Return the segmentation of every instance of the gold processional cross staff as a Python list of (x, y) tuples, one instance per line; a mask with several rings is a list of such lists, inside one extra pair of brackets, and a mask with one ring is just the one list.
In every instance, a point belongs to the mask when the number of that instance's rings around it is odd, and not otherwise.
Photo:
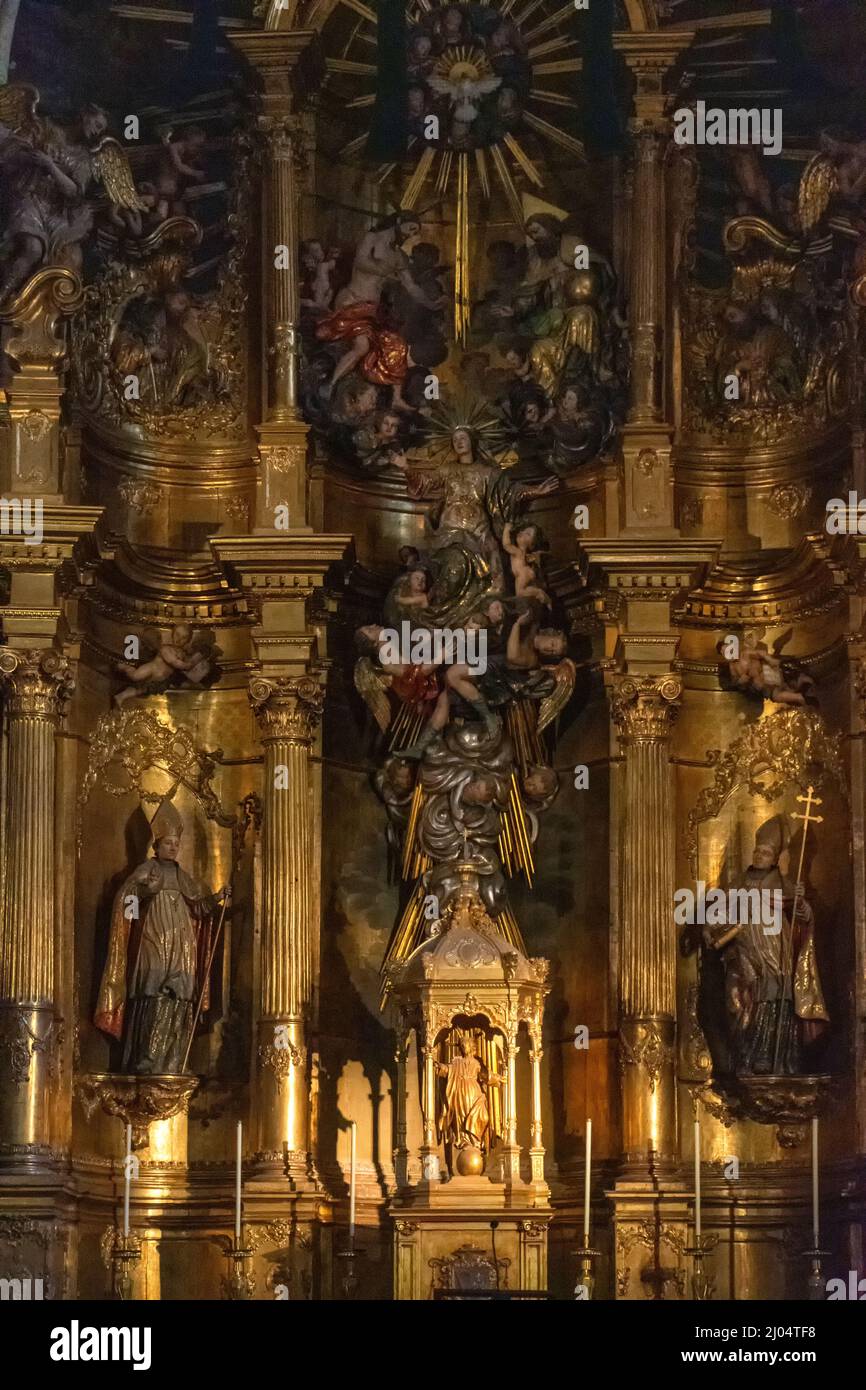
[(787, 996), (789, 983), (791, 987), (792, 1013), (792, 1027), (794, 1005), (793, 992), (794, 955), (793, 946), (793, 930), (800, 902), (804, 893), (803, 874), (806, 843), (810, 824), (818, 824), (823, 822), (823, 816), (812, 814), (812, 809), (823, 804), (822, 799), (814, 795), (814, 787), (809, 785), (805, 796), (799, 794), (795, 800), (804, 805), (804, 813), (792, 813), (791, 819), (803, 821), (803, 831), (795, 887), (795, 891), (791, 922), (791, 941), (786, 944), (783, 935), (782, 950), (782, 960), (785, 977), (785, 990), (780, 1001), (776, 1032), (773, 1068), (773, 1074), (777, 1073), (781, 1043), (783, 1008), (784, 1001)]

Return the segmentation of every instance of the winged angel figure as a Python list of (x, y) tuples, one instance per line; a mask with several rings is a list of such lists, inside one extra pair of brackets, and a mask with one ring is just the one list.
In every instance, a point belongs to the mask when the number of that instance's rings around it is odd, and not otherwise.
[(837, 198), (862, 216), (862, 205), (866, 189), (866, 141), (851, 142), (840, 139), (827, 132), (822, 132), (819, 151), (808, 162), (801, 177), (798, 194), (798, 215), (804, 237), (810, 237), (819, 226), (832, 200)]
[(6, 218), (0, 234), (0, 304), (16, 293), (35, 272), (45, 266), (61, 266), (78, 273), (82, 262), (82, 243), (94, 224), (94, 199), (88, 196), (97, 184), (111, 207), (142, 212), (145, 207), (136, 190), (129, 161), (121, 144), (107, 133), (108, 117), (103, 109), (90, 103), (82, 108), (74, 122), (64, 127), (37, 114), (39, 94), (33, 86), (10, 84), (0, 88), (0, 181)]

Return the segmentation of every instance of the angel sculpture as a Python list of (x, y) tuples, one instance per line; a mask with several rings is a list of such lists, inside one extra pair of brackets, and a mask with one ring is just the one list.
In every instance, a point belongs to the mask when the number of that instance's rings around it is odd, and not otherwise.
[[(758, 696), (779, 703), (798, 706), (816, 702), (816, 687), (813, 679), (794, 658), (783, 659), (781, 653), (793, 634), (791, 628), (774, 641), (771, 652), (764, 640), (765, 628), (760, 628), (744, 632), (738, 656), (723, 663), (722, 675), (726, 688)], [(718, 646), (720, 653), (724, 655), (724, 642)]]
[(837, 138), (824, 131), (820, 137), (819, 152), (810, 159), (802, 174), (798, 192), (798, 216), (803, 235), (808, 239), (818, 228), (833, 198), (837, 196), (856, 212), (861, 213), (866, 186), (866, 141), (850, 142)]
[(92, 103), (83, 107), (72, 126), (63, 127), (36, 114), (39, 96), (35, 88), (23, 85), (8, 85), (0, 89), (0, 178), (7, 212), (0, 242), (0, 304), (16, 292), (42, 266), (60, 266), (77, 273), (82, 265), (81, 244), (94, 225), (94, 206), (87, 196), (92, 184), (101, 184), (110, 205), (131, 210), (146, 210), (137, 193), (127, 157), (119, 142), (107, 134), (107, 112)]
[(201, 687), (217, 673), (217, 659), (221, 651), (215, 644), (214, 634), (207, 630), (194, 633), (188, 624), (176, 624), (167, 640), (155, 628), (145, 629), (142, 635), (143, 644), (151, 650), (152, 655), (138, 666), (126, 661), (116, 663), (118, 670), (132, 682), (114, 696), (114, 705), (119, 708), (129, 699), (161, 692), (174, 685)]

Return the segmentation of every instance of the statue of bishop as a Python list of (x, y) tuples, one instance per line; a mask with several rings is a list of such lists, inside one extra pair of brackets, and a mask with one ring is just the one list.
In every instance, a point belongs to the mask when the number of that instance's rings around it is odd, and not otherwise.
[(154, 854), (131, 873), (114, 899), (108, 949), (95, 1016), (96, 1027), (123, 1042), (122, 1072), (143, 1075), (177, 1074), (183, 1070), (199, 998), (208, 1007), (207, 970), (215, 926), (214, 913), (219, 904), (230, 902), (230, 887), (211, 896), (176, 863), (183, 831), (183, 819), (170, 801), (162, 801), (151, 822)]

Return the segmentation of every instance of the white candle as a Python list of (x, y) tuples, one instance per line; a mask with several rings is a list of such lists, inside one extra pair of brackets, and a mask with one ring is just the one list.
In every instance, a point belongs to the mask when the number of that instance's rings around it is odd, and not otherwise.
[(694, 1161), (695, 1183), (695, 1232), (696, 1248), (700, 1246), (701, 1228), (701, 1150), (700, 1121), (696, 1119), (694, 1125)]
[(812, 1215), (813, 1237), (813, 1249), (818, 1251), (819, 1247), (820, 1226), (819, 1219), (819, 1176), (818, 1153), (818, 1117), (813, 1117), (811, 1129), (812, 1149)]
[(128, 1237), (130, 1230), (130, 1205), (132, 1140), (132, 1124), (126, 1124), (126, 1157), (124, 1165), (124, 1208), (123, 1229), (124, 1237)]
[(584, 1245), (588, 1248), (589, 1244), (590, 1224), (591, 1163), (592, 1141), (592, 1122), (589, 1118), (586, 1123), (585, 1177), (584, 1192)]
[(349, 1221), (349, 1234), (350, 1248), (354, 1242), (356, 1211), (356, 1169), (357, 1127), (356, 1122), (352, 1121), (350, 1125), (350, 1198)]
[(240, 1248), (241, 1240), (242, 1183), (242, 1124), (239, 1120), (237, 1124), (236, 1139), (236, 1164), (235, 1187), (235, 1233), (236, 1245)]

